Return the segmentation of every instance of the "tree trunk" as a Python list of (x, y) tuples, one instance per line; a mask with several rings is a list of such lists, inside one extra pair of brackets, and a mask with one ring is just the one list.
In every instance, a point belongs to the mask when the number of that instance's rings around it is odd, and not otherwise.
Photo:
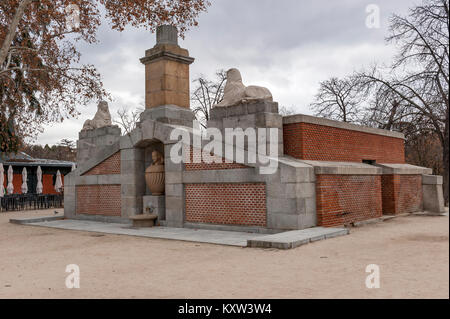
[(30, 4), (32, 0), (22, 0), (19, 4), (19, 5), (15, 14), (12, 20), (5, 38), (0, 49), (0, 67), (4, 64), (13, 40), (16, 34), (16, 30), (18, 25), (24, 14), (25, 8)]

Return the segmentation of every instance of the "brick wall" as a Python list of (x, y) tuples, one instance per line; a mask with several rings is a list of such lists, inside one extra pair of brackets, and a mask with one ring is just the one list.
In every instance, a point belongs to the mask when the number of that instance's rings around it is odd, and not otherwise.
[(219, 224), (266, 227), (266, 188), (264, 183), (246, 183), (244, 184), (185, 184), (185, 202), (186, 222)]
[(87, 172), (82, 175), (101, 175), (120, 174), (121, 172), (121, 159), (120, 152), (117, 152), (99, 164), (97, 165)]
[(310, 160), (333, 161), (343, 161), (360, 162), (363, 160), (375, 160), (380, 163), (405, 163), (404, 150), (404, 143), (403, 139), (344, 129), (308, 123), (294, 123), (283, 125), (284, 153), (299, 159)]
[(76, 213), (79, 214), (99, 215), (110, 216), (121, 216), (121, 185), (78, 185), (76, 188)]
[[(188, 155), (190, 159), (190, 163), (185, 163), (185, 171), (210, 170), (218, 170), (235, 169), (239, 169), (248, 168), (248, 166), (242, 164), (236, 163), (225, 163), (225, 159), (217, 156), (211, 156), (211, 160), (215, 162), (211, 163), (205, 163), (201, 157), (201, 151), (195, 152), (195, 155), (192, 151), (193, 149), (191, 145), (190, 151), (188, 148)], [(197, 160), (195, 161), (200, 163), (194, 163), (194, 157)]]
[(381, 176), (377, 175), (317, 175), (316, 188), (317, 220), (319, 226), (329, 227), (342, 225), (363, 220), (380, 217), (382, 216)]
[(383, 209), (383, 213), (388, 215), (414, 212), (421, 211), (423, 206), (422, 195), (422, 175), (382, 175), (382, 189)]

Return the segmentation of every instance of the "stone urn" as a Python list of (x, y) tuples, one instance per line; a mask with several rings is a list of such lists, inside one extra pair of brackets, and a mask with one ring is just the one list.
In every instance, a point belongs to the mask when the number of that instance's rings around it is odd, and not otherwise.
[(145, 171), (145, 177), (146, 183), (152, 194), (152, 195), (159, 196), (164, 194), (165, 188), (165, 171), (164, 162), (161, 154), (156, 151), (152, 151), (152, 158), (153, 162)]

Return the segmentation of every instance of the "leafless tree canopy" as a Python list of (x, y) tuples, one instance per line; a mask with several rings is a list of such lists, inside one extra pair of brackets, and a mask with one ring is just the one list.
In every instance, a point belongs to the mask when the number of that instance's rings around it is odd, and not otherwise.
[(311, 104), (311, 106), (316, 116), (324, 117), (345, 122), (357, 122), (358, 118), (361, 100), (361, 97), (356, 89), (356, 85), (355, 80), (351, 77), (341, 79), (334, 77), (320, 83), (319, 91), (315, 98), (315, 102)]
[(210, 111), (212, 107), (222, 101), (224, 92), (224, 88), (226, 81), (227, 76), (225, 70), (220, 70), (216, 72), (216, 76), (215, 80), (210, 80), (203, 76), (201, 76), (193, 80), (195, 87), (191, 97), (191, 107), (197, 119), (205, 129), (210, 116)]
[(293, 106), (289, 107), (284, 106), (280, 106), (279, 109), (279, 114), (283, 116), (287, 116), (296, 114), (296, 112)]
[(113, 123), (114, 123), (120, 126), (123, 130), (123, 134), (125, 135), (129, 134), (136, 128), (137, 124), (140, 120), (140, 114), (145, 110), (142, 108), (138, 108), (134, 110), (130, 110), (130, 109), (126, 107), (123, 107), (117, 111), (117, 118), (113, 119)]
[(407, 123), (415, 126), (416, 130), (409, 132), (410, 136), (420, 132), (424, 134), (431, 132), (437, 136), (442, 146), (444, 173), (444, 192), (446, 201), (448, 204), (449, 156), (449, 26), (449, 5), (448, 0), (426, 0), (422, 5), (412, 8), (407, 18), (395, 14), (391, 19), (390, 34), (387, 41), (398, 46), (398, 52), (391, 67), (388, 71), (377, 68), (357, 74), (364, 85), (374, 88), (378, 95), (385, 95), (392, 101), (397, 101), (393, 104), (381, 103), (383, 107), (375, 104), (374, 111), (378, 112), (386, 107), (398, 124)]
[[(425, 152), (425, 141), (439, 141), (442, 153), (439, 157), (443, 165), (432, 165), (442, 170), (444, 177), (444, 197), (448, 205), (449, 158), (449, 0), (424, 0), (422, 4), (411, 8), (407, 16), (394, 15), (391, 17), (389, 35), (386, 40), (397, 47), (397, 54), (389, 67), (375, 66), (366, 71), (358, 72), (343, 80), (332, 79), (321, 83), (320, 89), (313, 107), (318, 115), (345, 121), (356, 121), (366, 125), (391, 130), (404, 131), (406, 138), (406, 151), (411, 153), (414, 147), (422, 147), (421, 151)], [(419, 165), (427, 161), (421, 160), (414, 163)]]

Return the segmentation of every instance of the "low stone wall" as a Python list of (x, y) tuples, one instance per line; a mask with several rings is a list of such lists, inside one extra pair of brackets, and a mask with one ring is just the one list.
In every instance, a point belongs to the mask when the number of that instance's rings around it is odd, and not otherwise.
[(381, 217), (382, 213), (381, 175), (317, 175), (316, 181), (317, 217), (319, 226), (331, 227), (374, 218)]
[(285, 154), (303, 160), (337, 161), (361, 162), (364, 160), (371, 160), (382, 163), (405, 163), (404, 150), (404, 142), (403, 135), (399, 133), (363, 127), (341, 122), (333, 121), (302, 115), (295, 115), (283, 118), (283, 130), (284, 150)]

